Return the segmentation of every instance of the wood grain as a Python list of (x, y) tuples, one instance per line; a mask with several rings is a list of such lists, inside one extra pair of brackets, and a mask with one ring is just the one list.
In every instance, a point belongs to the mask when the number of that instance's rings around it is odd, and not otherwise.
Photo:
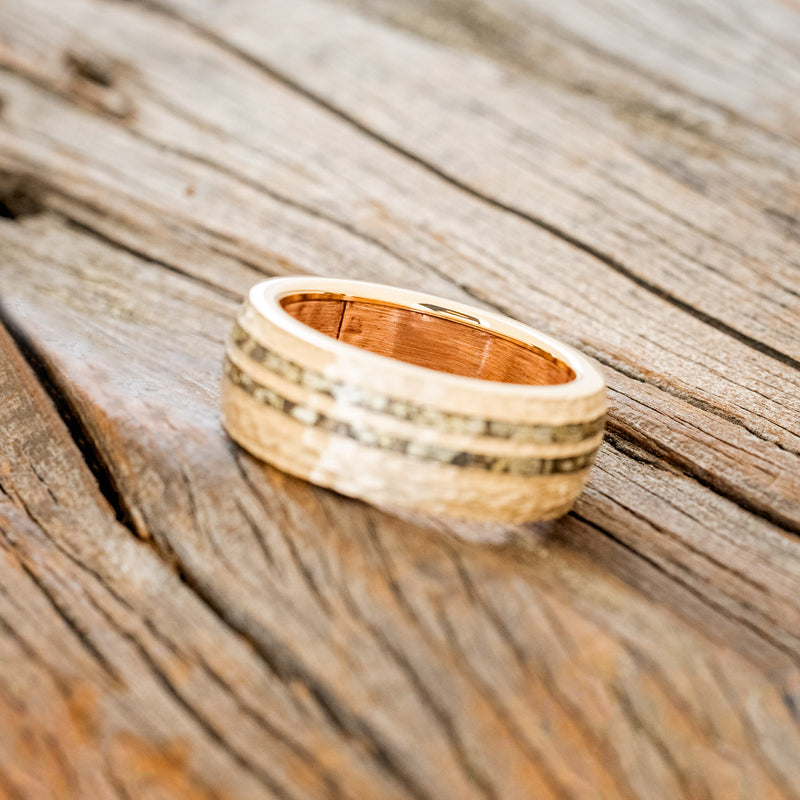
[[(799, 9), (773, 0), (751, 8), (652, 2), (642, 14), (618, 0), (477, 3), (245, 2), (33, 0), (0, 8), (0, 305), (9, 336), (0, 338), (0, 797), (555, 798), (798, 798), (800, 753), (800, 492), (796, 67)], [(290, 478), (242, 454), (220, 431), (218, 387), (225, 339), (245, 290), (264, 275), (311, 273), (393, 283), (495, 308), (576, 345), (605, 363), (611, 394), (610, 429), (590, 482), (572, 515), (543, 527), (471, 526), (387, 513)]]

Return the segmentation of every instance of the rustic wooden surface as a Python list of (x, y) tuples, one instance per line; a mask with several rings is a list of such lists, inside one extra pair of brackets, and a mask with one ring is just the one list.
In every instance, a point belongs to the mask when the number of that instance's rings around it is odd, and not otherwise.
[[(800, 787), (800, 7), (796, 0), (762, 2), (577, 0), (306, 0), (255, 2), (244, 0), (8, 0), (0, 3), (0, 384), (0, 795), (4, 798), (646, 798), (798, 798)], [(431, 519), (395, 516), (282, 475), (240, 452), (219, 429), (218, 388), (224, 340), (245, 290), (265, 275), (312, 273), (389, 282), (495, 308), (556, 335), (598, 358), (606, 368), (612, 406), (608, 434), (589, 486), (570, 516), (547, 526), (474, 529)], [(466, 542), (477, 533), (501, 544)]]

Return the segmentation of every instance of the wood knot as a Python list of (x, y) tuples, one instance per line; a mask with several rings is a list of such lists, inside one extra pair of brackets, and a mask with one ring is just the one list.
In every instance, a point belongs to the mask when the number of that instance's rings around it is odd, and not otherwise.
[(114, 85), (115, 71), (113, 61), (99, 54), (81, 54), (73, 52), (67, 52), (64, 57), (65, 64), (70, 72), (78, 78), (89, 81), (104, 88), (110, 88)]
[(0, 217), (13, 220), (17, 220), (38, 215), (46, 209), (43, 200), (44, 188), (41, 182), (33, 175), (0, 171)]
[(63, 59), (69, 78), (67, 90), (81, 104), (119, 119), (126, 120), (134, 115), (134, 104), (126, 92), (121, 89), (120, 85), (129, 69), (124, 63), (95, 51), (88, 52), (71, 50), (65, 53)]

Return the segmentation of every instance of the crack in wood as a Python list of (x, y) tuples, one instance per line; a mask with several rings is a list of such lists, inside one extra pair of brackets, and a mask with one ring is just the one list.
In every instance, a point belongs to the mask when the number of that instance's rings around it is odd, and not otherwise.
[[(64, 699), (69, 698), (70, 688), (59, 673), (53, 669), (51, 664), (47, 663), (32, 645), (10, 623), (7, 619), (0, 615), (0, 628), (9, 638), (13, 640), (29, 659), (40, 668), (53, 682)], [(9, 599), (7, 592), (0, 585), (0, 594), (7, 603)], [(6, 537), (6, 531), (0, 526), (0, 532)]]
[[(634, 799), (635, 793), (628, 780), (618, 755), (606, 739), (597, 735), (585, 718), (581, 710), (561, 689), (547, 662), (543, 660), (538, 663), (539, 669), (535, 675), (548, 689), (552, 698), (567, 718), (571, 719), (584, 739), (590, 746), (586, 752), (596, 750), (604, 756), (602, 760), (598, 758), (601, 768), (612, 778), (620, 798)], [(472, 578), (462, 556), (453, 548), (446, 543), (445, 548), (449, 553), (467, 593), (508, 648), (523, 674), (530, 674), (532, 666), (525, 652), (508, 626)], [(539, 599), (539, 606), (556, 640), (560, 642), (566, 651), (577, 651), (577, 647), (549, 608), (546, 598), (542, 595)]]
[[(244, 703), (232, 686), (225, 682), (207, 663), (199, 652), (194, 652), (192, 664), (197, 662), (210, 678), (228, 693), (240, 710), (276, 739), (284, 744), (306, 762), (316, 762), (311, 753), (286, 736), (267, 721), (263, 715)], [(175, 656), (184, 659), (185, 655), (178, 651), (175, 644), (161, 633), (152, 621), (135, 609), (123, 598), (116, 593), (111, 585), (83, 562), (75, 559), (53, 540), (48, 538), (48, 544), (54, 546), (77, 567), (91, 576), (101, 590), (110, 596), (144, 625), (150, 634), (161, 643)], [(35, 574), (20, 560), (20, 565), (37, 586), (44, 592), (49, 602), (90, 652), (93, 657), (116, 676), (116, 672), (105, 658), (71, 621), (52, 595), (45, 590)], [(27, 655), (42, 666), (58, 685), (65, 699), (69, 701), (70, 689), (60, 678), (58, 672), (51, 672), (51, 667), (42, 661), (28, 643), (0, 616), (0, 628), (10, 635), (23, 649)], [(108, 621), (113, 623), (113, 628), (130, 641), (134, 639), (133, 635), (121, 629), (91, 595), (87, 593), (87, 601)], [(331, 791), (330, 797), (342, 797), (336, 782), (318, 762), (318, 770)], [(5, 594), (0, 583), (0, 595)], [(111, 783), (118, 784), (115, 775)], [(28, 509), (33, 522), (37, 522)], [(0, 535), (4, 531), (0, 525)]]
[(67, 223), (69, 227), (109, 246), (133, 256), (146, 263), (152, 264), (172, 273), (193, 281), (212, 290), (221, 296), (239, 302), (243, 299), (242, 295), (227, 288), (223, 285), (205, 279), (172, 263), (157, 259), (150, 255), (102, 232), (70, 216), (64, 212), (50, 210), (50, 212), (62, 217)]
[(212, 722), (207, 719), (188, 701), (154, 658), (137, 638), (128, 631), (120, 627), (109, 613), (89, 596), (90, 603), (114, 630), (130, 644), (148, 666), (151, 673), (158, 681), (165, 693), (169, 696), (191, 717), (213, 742), (232, 758), (235, 762), (259, 780), (278, 800), (303, 800), (293, 794), (272, 775), (259, 764), (248, 758), (232, 746), (218, 730)]
[(345, 794), (339, 780), (332, 776), (321, 761), (308, 749), (289, 737), (269, 720), (265, 715), (239, 697), (234, 687), (224, 680), (207, 662), (201, 654), (195, 654), (198, 663), (211, 680), (232, 698), (243, 715), (255, 723), (274, 739), (285, 746), (301, 759), (304, 763), (313, 765), (322, 778), (327, 790), (327, 796), (334, 800), (347, 800), (349, 796)]
[(36, 587), (56, 614), (73, 634), (92, 659), (115, 684), (122, 685), (124, 682), (118, 672), (92, 640), (84, 624), (69, 613), (64, 605), (58, 601), (53, 591), (46, 586), (44, 582), (23, 557), (17, 555), (17, 562), (26, 575)]
[[(673, 572), (668, 571), (665, 566), (649, 556), (641, 552), (605, 528), (581, 514), (573, 510), (569, 515), (601, 534), (641, 560), (714, 611), (723, 617), (742, 625), (766, 643), (793, 660), (798, 659), (798, 653), (767, 631), (759, 627), (749, 620), (733, 613), (716, 602)], [(687, 566), (669, 559), (678, 569), (685, 570)]]
[(42, 387), (54, 405), (94, 478), (102, 494), (115, 514), (118, 521), (139, 538), (146, 539), (148, 534), (139, 520), (139, 516), (130, 505), (100, 444), (93, 436), (79, 410), (45, 358), (32, 344), (26, 332), (13, 321), (0, 303), (0, 321), (12, 338)]
[[(755, 581), (741, 571), (734, 568), (683, 538), (679, 537), (676, 533), (646, 517), (634, 509), (608, 494), (600, 490), (596, 490), (597, 494), (623, 509), (633, 517), (657, 532), (661, 536), (672, 541), (683, 549), (703, 560), (713, 567), (729, 574), (736, 580), (765, 597), (769, 597), (771, 593), (767, 586)], [(755, 608), (733, 590), (730, 599), (737, 603), (743, 610), (760, 612), (760, 609)], [(768, 619), (767, 621), (773, 624), (776, 630), (781, 627), (779, 619)]]
[(468, 781), (477, 789), (486, 800), (499, 800), (497, 792), (490, 779), (472, 762), (459, 735), (459, 731), (447, 709), (437, 700), (408, 659), (389, 639), (381, 628), (365, 617), (350, 593), (347, 585), (343, 583), (341, 587), (342, 596), (354, 618), (360, 622), (381, 645), (382, 649), (388, 654), (407, 679), (414, 690), (444, 733), (458, 763)]
[(746, 494), (722, 474), (699, 464), (689, 456), (681, 457), (677, 450), (664, 447), (643, 433), (638, 432), (611, 413), (607, 420), (606, 436), (604, 441), (625, 456), (633, 458), (641, 463), (647, 463), (643, 458), (634, 456), (630, 447), (620, 446), (621, 441), (642, 449), (656, 459), (649, 464), (663, 470), (668, 465), (682, 474), (753, 515), (794, 535), (800, 535), (800, 518), (784, 512), (765, 501)]

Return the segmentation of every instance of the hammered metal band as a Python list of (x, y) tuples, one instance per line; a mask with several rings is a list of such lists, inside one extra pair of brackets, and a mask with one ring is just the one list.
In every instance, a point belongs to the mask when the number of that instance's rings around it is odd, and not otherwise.
[(273, 279), (253, 287), (235, 325), (226, 353), (222, 393), (224, 424), (232, 438), (254, 454), (284, 470), (324, 486), (382, 505), (398, 505), (461, 517), (514, 522), (555, 517), (566, 512), (582, 488), (602, 437), (606, 404), (604, 383), (598, 368), (576, 351), (503, 316), (428, 295), (360, 282), (300, 277)]

